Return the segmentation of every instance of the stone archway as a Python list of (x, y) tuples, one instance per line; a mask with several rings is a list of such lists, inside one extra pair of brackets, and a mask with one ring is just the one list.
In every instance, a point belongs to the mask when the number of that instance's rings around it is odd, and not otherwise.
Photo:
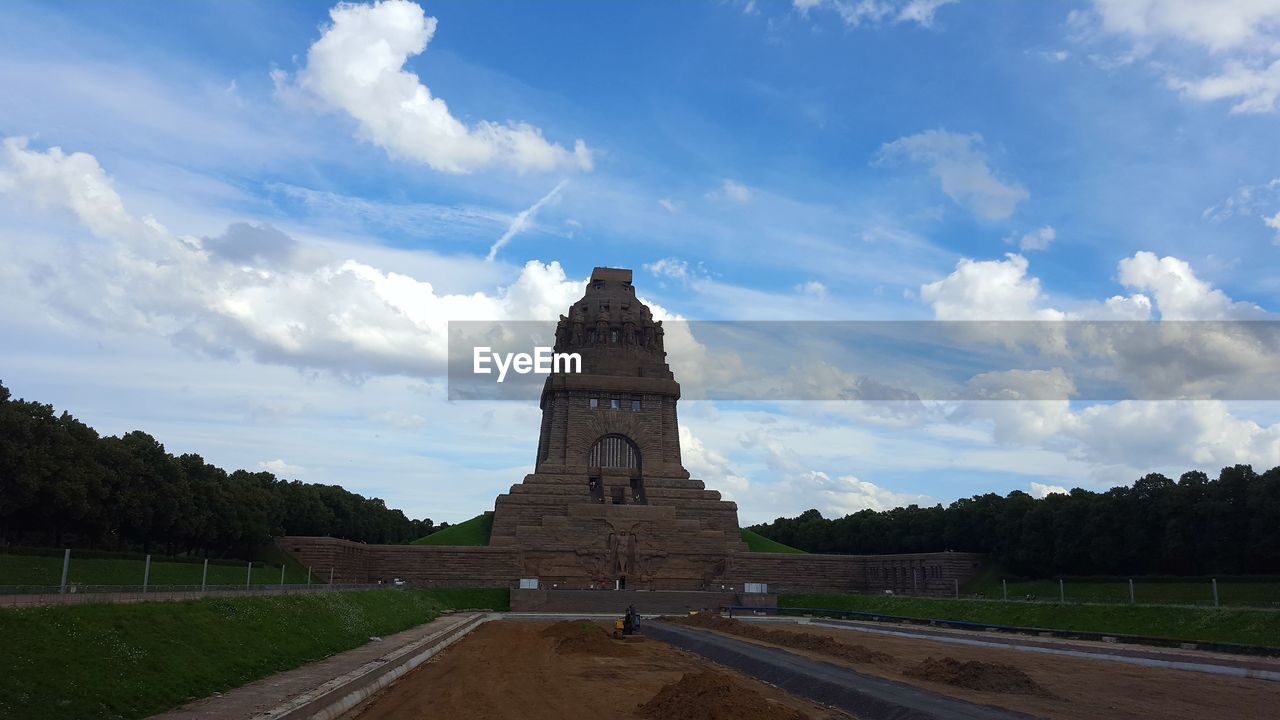
[[(598, 438), (588, 451), (588, 464), (590, 468), (589, 487), (593, 500), (618, 504), (647, 504), (643, 481), (641, 452), (638, 445), (628, 436), (618, 433), (609, 433)], [(614, 485), (605, 492), (604, 474), (629, 477), (629, 488), (624, 485)]]

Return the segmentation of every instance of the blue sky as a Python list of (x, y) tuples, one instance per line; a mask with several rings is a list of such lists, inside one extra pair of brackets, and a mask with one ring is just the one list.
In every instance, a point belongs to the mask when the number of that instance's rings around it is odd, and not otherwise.
[[(1280, 2), (1206, 4), (1181, 0), (1100, 0), (1076, 3), (810, 0), (773, 3), (426, 2), (334, 7), (328, 3), (6, 3), (0, 34), (0, 248), (4, 248), (1, 379), (18, 394), (57, 403), (109, 434), (143, 427), (174, 451), (377, 494), (416, 516), (465, 520), (531, 469), (536, 407), (444, 402), (439, 363), (441, 323), (450, 319), (541, 319), (563, 311), (595, 264), (634, 267), (641, 294), (668, 315), (699, 319), (1209, 319), (1270, 317), (1280, 291), (1275, 270), (1280, 234)], [(685, 403), (686, 465), (739, 502), (746, 522), (817, 506), (829, 513), (998, 491), (1128, 483), (1147, 470), (1280, 463), (1280, 413), (1272, 404), (1204, 402), (944, 408), (904, 419), (864, 405)], [(1152, 445), (1162, 432), (1184, 438), (1172, 453)]]

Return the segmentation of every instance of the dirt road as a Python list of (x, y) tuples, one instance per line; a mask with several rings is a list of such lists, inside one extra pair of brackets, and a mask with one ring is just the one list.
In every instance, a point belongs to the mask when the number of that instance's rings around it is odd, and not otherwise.
[[(655, 699), (664, 688), (681, 680), (688, 674), (709, 669), (705, 661), (664, 644), (651, 641), (621, 642), (547, 632), (552, 623), (495, 621), (484, 624), (473, 633), (351, 712), (347, 718), (362, 720), (422, 720), (438, 718), (549, 720), (582, 717), (597, 720), (633, 720), (646, 717), (640, 706)], [(720, 668), (717, 672), (742, 684), (724, 689), (716, 702), (730, 705), (753, 691), (764, 697), (726, 713), (707, 717), (759, 720), (806, 717), (812, 720), (847, 717), (797, 698), (775, 688)], [(647, 717), (671, 716), (661, 708), (686, 708), (697, 698), (670, 698), (671, 690), (650, 709)], [(711, 697), (701, 685), (692, 689)]]
[[(1108, 661), (1028, 653), (1014, 650), (972, 647), (922, 639), (867, 634), (849, 630), (795, 624), (769, 623), (766, 628), (835, 639), (840, 645), (860, 646), (859, 652), (843, 652), (844, 657), (805, 648), (805, 643), (764, 643), (817, 659), (851, 668), (861, 673), (906, 683), (933, 692), (1053, 720), (1144, 719), (1197, 720), (1212, 718), (1219, 720), (1274, 717), (1280, 707), (1280, 683), (1262, 680), (1228, 678), (1195, 672), (1128, 665)], [(928, 679), (931, 674), (918, 669), (937, 667), (927, 659), (985, 663), (1020, 670), (1043, 692), (977, 690)]]

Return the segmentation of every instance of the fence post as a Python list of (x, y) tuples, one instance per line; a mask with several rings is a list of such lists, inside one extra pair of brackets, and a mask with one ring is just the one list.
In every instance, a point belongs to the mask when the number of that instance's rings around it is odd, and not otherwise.
[(1128, 582), (1129, 584), (1129, 588), (1130, 604), (1136, 604), (1135, 592), (1134, 587), (1134, 582), (1131, 577)]
[(1008, 598), (1007, 587), (1007, 579), (1002, 579), (1003, 600), (1007, 602)]
[(246, 583), (246, 590), (250, 588), (252, 565), (252, 561), (249, 561), (247, 566)]
[(1060, 603), (1065, 604), (1065, 590), (1064, 581), (1061, 577), (1059, 580), (1060, 588)]
[(151, 561), (151, 556), (147, 554), (145, 561), (143, 585), (142, 592), (146, 593), (149, 583), (149, 573)]
[(308, 565), (307, 572), (307, 584), (308, 588), (310, 587), (311, 583), (311, 578), (312, 568)]
[(958, 578), (953, 578), (955, 598), (959, 600)]
[(331, 565), (329, 576), (329, 584), (331, 590), (332, 588), (334, 577), (334, 569)]
[(208, 558), (206, 557), (204, 560), (203, 567), (201, 589), (202, 593), (206, 590), (207, 582)]
[(1212, 586), (1214, 607), (1219, 607), (1219, 601), (1218, 588), (1216, 578), (1211, 579)]
[(68, 548), (64, 550), (64, 559), (61, 577), (60, 588), (59, 594), (65, 594), (68, 578), (70, 556), (71, 550)]
[(281, 574), (280, 585), (283, 587), (285, 583), (285, 564), (282, 563)]

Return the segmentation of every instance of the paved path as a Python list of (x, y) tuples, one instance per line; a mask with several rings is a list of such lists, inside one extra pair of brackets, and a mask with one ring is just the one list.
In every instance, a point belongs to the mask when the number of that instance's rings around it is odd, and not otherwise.
[(297, 668), (282, 672), (212, 697), (193, 702), (173, 710), (154, 716), (151, 720), (239, 720), (276, 718), (286, 716), (304, 700), (319, 695), (343, 678), (355, 674), (368, 667), (386, 663), (416, 643), (427, 642), (477, 618), (481, 614), (463, 613), (442, 616), (434, 621)]
[[(1226, 654), (1189, 649), (1142, 647), (1063, 639), (1016, 636), (1007, 634), (927, 628), (856, 621), (815, 619), (800, 624), (874, 634), (930, 640), (947, 643), (1059, 655), (1200, 672), (1242, 678), (1252, 678), (1280, 682), (1280, 659)], [(739, 618), (752, 622), (758, 620)]]
[(697, 654), (797, 695), (843, 711), (863, 720), (1010, 720), (1031, 718), (1024, 714), (947, 697), (919, 689), (909, 685), (859, 673), (850, 669), (785, 651), (710, 632), (655, 621), (644, 624), (642, 632), (646, 636)]

